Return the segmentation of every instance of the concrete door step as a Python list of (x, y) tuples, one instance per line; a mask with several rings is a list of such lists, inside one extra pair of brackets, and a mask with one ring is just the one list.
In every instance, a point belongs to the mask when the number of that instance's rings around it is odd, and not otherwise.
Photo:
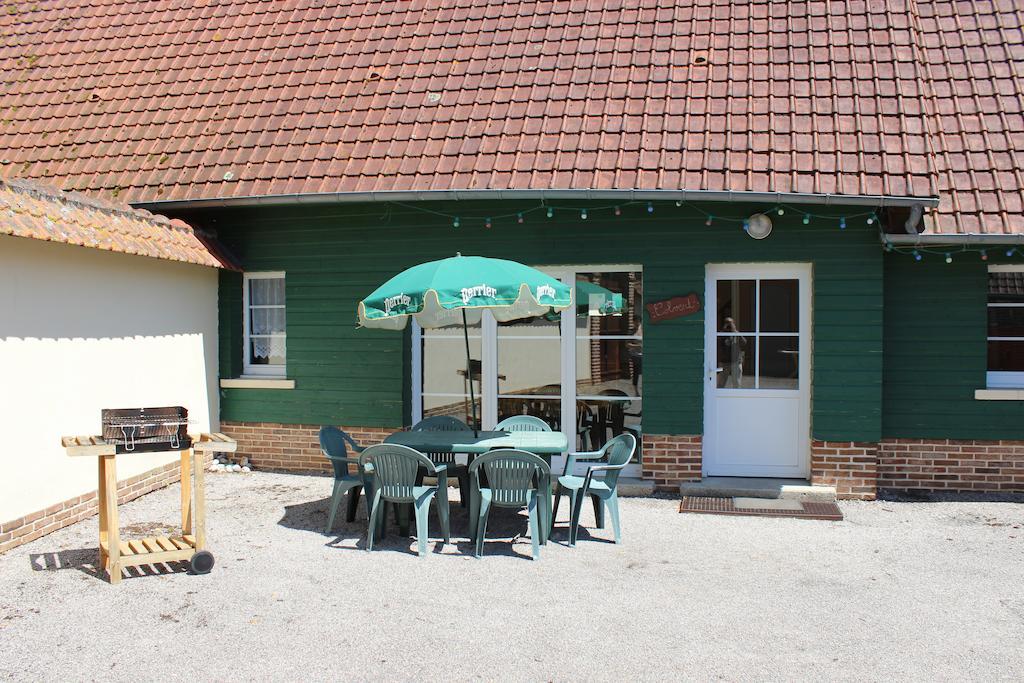
[(810, 481), (799, 479), (730, 477), (707, 477), (699, 482), (684, 482), (680, 484), (680, 491), (683, 496), (703, 497), (729, 497), (826, 501), (836, 501), (835, 487), (816, 485), (811, 486)]
[(625, 497), (643, 497), (652, 495), (655, 490), (655, 485), (653, 481), (646, 480), (638, 478), (624, 477), (620, 477), (618, 481), (618, 495)]

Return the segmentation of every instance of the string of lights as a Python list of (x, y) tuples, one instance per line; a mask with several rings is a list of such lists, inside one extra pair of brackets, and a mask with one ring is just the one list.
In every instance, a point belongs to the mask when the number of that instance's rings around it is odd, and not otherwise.
[[(523, 224), (530, 220), (546, 220), (574, 215), (583, 222), (593, 216), (604, 217), (608, 216), (621, 217), (626, 209), (641, 206), (649, 215), (665, 208), (654, 201), (631, 201), (583, 206), (543, 201), (534, 206), (510, 212), (485, 215), (467, 215), (438, 211), (424, 206), (398, 202), (389, 203), (395, 206), (445, 219), (455, 229), (476, 226), (492, 229), (495, 225), (507, 221)], [(820, 213), (806, 211), (804, 207), (784, 204), (776, 204), (753, 214), (782, 216), (791, 213), (800, 217), (803, 224), (808, 226), (812, 221), (830, 223), (841, 231), (861, 220), (868, 226), (878, 226), (880, 239), (886, 252), (911, 255), (918, 262), (932, 256), (942, 257), (946, 263), (952, 263), (956, 255), (976, 252), (982, 261), (988, 261), (990, 253), (998, 253), (1004, 247), (960, 246), (898, 246), (887, 241), (879, 219), (880, 208), (850, 213)], [(741, 225), (745, 231), (750, 227), (750, 217), (737, 217), (716, 215), (689, 201), (677, 200), (673, 202), (676, 208), (687, 208), (702, 217), (706, 227), (717, 224)], [(1024, 256), (1024, 248), (1010, 247), (1004, 250), (1007, 257)]]
[[(631, 201), (584, 207), (552, 203), (544, 201), (535, 206), (507, 213), (484, 215), (468, 215), (438, 211), (422, 206), (398, 202), (390, 203), (402, 208), (444, 218), (456, 229), (466, 226), (481, 225), (487, 229), (493, 228), (496, 223), (511, 219), (521, 225), (538, 214), (547, 219), (575, 214), (580, 220), (586, 220), (592, 215), (599, 215), (609, 212), (616, 217), (623, 216), (623, 209), (642, 205), (648, 214), (656, 213), (656, 204), (652, 201)], [(844, 230), (853, 221), (863, 218), (868, 226), (878, 223), (878, 210), (851, 213), (825, 214), (805, 211), (801, 208), (783, 204), (777, 204), (769, 209), (758, 212), (780, 216), (790, 212), (802, 216), (803, 225), (808, 225), (814, 220), (833, 222), (840, 230)], [(678, 208), (687, 207), (703, 217), (705, 225), (710, 226), (717, 223), (748, 226), (749, 218), (716, 215), (688, 201), (678, 200), (673, 203)]]
[[(886, 242), (884, 247), (886, 252), (896, 253), (909, 255), (919, 262), (923, 261), (926, 256), (940, 257), (948, 264), (953, 263), (955, 256), (961, 254), (977, 254), (981, 261), (988, 261), (990, 253), (998, 253), (1005, 247), (993, 247), (963, 246), (949, 247), (945, 246), (927, 247), (921, 245), (905, 246), (899, 246)], [(1006, 247), (1005, 254), (1008, 258), (1017, 255), (1024, 256), (1024, 251), (1017, 247)]]

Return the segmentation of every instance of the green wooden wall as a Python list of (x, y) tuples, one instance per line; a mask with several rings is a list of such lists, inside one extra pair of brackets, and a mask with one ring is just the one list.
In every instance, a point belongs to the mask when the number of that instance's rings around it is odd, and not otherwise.
[[(882, 254), (875, 227), (858, 218), (839, 231), (837, 220), (815, 219), (804, 226), (801, 213), (773, 214), (774, 233), (760, 243), (746, 236), (739, 224), (717, 221), (706, 227), (704, 216), (689, 208), (661, 202), (651, 214), (644, 205), (626, 206), (617, 218), (607, 204), (588, 204), (588, 220), (581, 220), (578, 211), (562, 210), (549, 220), (542, 212), (528, 212), (522, 225), (513, 218), (494, 219), (492, 229), (483, 227), (483, 216), (529, 210), (535, 203), (428, 203), (419, 206), (462, 218), (457, 230), (449, 219), (394, 205), (332, 205), (193, 212), (182, 217), (215, 231), (249, 270), (286, 270), (288, 375), (296, 381), (295, 391), (224, 389), (220, 400), (223, 420), (393, 426), (408, 423), (408, 336), (355, 328), (355, 303), (394, 273), (417, 262), (463, 253), (506, 257), (535, 265), (580, 264), (642, 264), (646, 302), (704, 290), (704, 269), (707, 262), (782, 261), (814, 263), (814, 288), (812, 433), (820, 439), (872, 441), (881, 437), (882, 319)], [(702, 433), (703, 313), (644, 327), (644, 428), (647, 433), (694, 434)], [(241, 371), (240, 281), (236, 274), (225, 274), (221, 281), (221, 376), (237, 376)], [(766, 207), (709, 205), (702, 207), (716, 215), (742, 217)], [(842, 208), (807, 207), (811, 212), (838, 215)]]
[[(975, 253), (955, 254), (953, 263), (947, 265), (941, 255), (927, 255), (918, 263), (909, 254), (894, 253), (885, 255), (884, 280), (886, 290), (885, 317), (883, 435), (895, 438), (1024, 439), (1024, 401), (975, 401), (974, 391), (985, 387), (987, 360), (987, 264)], [(990, 249), (991, 263), (1008, 262), (1000, 249)]]

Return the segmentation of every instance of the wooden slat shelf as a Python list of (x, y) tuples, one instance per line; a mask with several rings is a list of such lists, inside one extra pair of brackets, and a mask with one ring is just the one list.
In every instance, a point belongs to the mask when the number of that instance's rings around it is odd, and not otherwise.
[[(191, 535), (183, 536), (157, 537), (119, 541), (120, 555), (119, 560), (122, 567), (157, 563), (189, 560), (196, 551), (196, 544), (195, 537)], [(108, 542), (102, 541), (101, 548), (104, 553), (108, 552)]]

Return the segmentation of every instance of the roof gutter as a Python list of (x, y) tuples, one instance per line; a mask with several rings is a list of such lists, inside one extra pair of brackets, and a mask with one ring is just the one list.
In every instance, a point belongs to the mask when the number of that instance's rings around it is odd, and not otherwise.
[(962, 234), (930, 234), (880, 234), (880, 241), (896, 246), (931, 246), (944, 245), (957, 246), (961, 245), (1008, 244), (1024, 244), (1024, 234), (980, 234), (976, 233)]
[(530, 190), (466, 189), (461, 190), (354, 192), (319, 193), (229, 197), (187, 200), (167, 200), (151, 202), (132, 202), (133, 206), (157, 212), (205, 208), (284, 206), (322, 204), (382, 202), (504, 200), (580, 200), (647, 201), (665, 200), (686, 201), (766, 203), (791, 205), (800, 204), (887, 207), (938, 206), (938, 197), (914, 197), (879, 195), (846, 195), (842, 194), (693, 190), (603, 190), (581, 189)]

